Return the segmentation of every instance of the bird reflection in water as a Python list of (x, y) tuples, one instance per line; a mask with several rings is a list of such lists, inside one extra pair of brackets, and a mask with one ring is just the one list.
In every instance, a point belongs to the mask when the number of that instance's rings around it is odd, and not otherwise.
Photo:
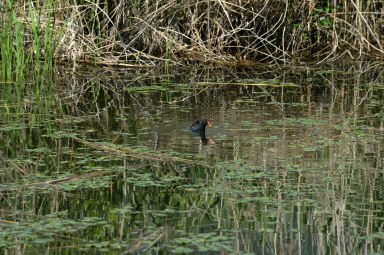
[(203, 145), (209, 145), (210, 141), (210, 139), (207, 139), (205, 133), (206, 132), (199, 132), (200, 140)]

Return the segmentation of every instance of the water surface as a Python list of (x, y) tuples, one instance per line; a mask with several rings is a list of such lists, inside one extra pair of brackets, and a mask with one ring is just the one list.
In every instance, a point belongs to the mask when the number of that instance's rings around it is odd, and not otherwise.
[[(124, 253), (271, 254), (381, 254), (383, 245), (383, 97), (384, 79), (381, 66), (370, 62), (354, 65), (335, 66), (321, 69), (265, 70), (238, 70), (213, 68), (182, 70), (173, 70), (167, 75), (155, 70), (126, 71), (100, 70), (91, 74), (58, 75), (55, 80), (14, 85), (1, 84), (0, 121), (1, 175), (0, 246), (9, 254), (27, 253), (84, 254), (93, 253), (120, 254)], [(207, 128), (205, 138), (192, 134), (188, 129), (193, 120), (208, 118), (213, 126)]]

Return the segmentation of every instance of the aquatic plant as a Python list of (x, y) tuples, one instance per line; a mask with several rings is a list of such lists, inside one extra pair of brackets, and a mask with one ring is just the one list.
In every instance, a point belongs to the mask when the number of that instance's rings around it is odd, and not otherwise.
[[(127, 2), (123, 1), (108, 2), (104, 1), (76, 1), (56, 2), (45, 0), (42, 4), (38, 3), (8, 0), (9, 5), (2, 3), (2, 36), (7, 43), (2, 47), (2, 60), (9, 63), (11, 54), (17, 54), (19, 63), (25, 62), (32, 54), (35, 60), (33, 65), (38, 65), (42, 57), (49, 67), (52, 60), (56, 57), (62, 61), (71, 61), (75, 68), (80, 62), (93, 65), (131, 67), (152, 67), (162, 63), (167, 74), (169, 64), (179, 64), (187, 62), (213, 63), (223, 65), (258, 66), (260, 62), (278, 64), (296, 63), (298, 59), (317, 63), (336, 60), (346, 56), (351, 59), (382, 58), (384, 53), (382, 44), (383, 38), (382, 3), (375, 1), (360, 1), (356, 3), (348, 1), (239, 1), (235, 3), (223, 3), (219, 0), (150, 2), (142, 1)], [(14, 51), (9, 39), (17, 37), (18, 44)], [(26, 20), (28, 25), (17, 25), (16, 21), (21, 24)], [(27, 50), (22, 53), (21, 42)], [(25, 37), (33, 39), (31, 45)], [(3, 69), (9, 70), (8, 64)]]
[[(63, 21), (61, 27), (56, 27), (56, 15), (57, 11), (56, 6), (52, 0), (45, 0), (43, 4), (36, 9), (35, 5), (32, 1), (24, 6), (20, 6), (20, 2), (12, 0), (8, 0), (6, 4), (2, 3), (1, 13), (2, 15), (0, 27), (1, 29), (0, 36), (2, 40), (1, 51), (2, 79), (7, 80), (23, 81), (28, 71), (28, 76), (35, 75), (39, 77), (43, 74), (50, 75), (54, 67), (55, 52), (63, 34), (65, 26), (71, 20)], [(20, 11), (23, 11), (21, 16)]]
[[(118, 253), (252, 253), (277, 254), (284, 249), (292, 254), (319, 254), (326, 250), (345, 250), (344, 254), (363, 254), (369, 246), (372, 252), (382, 253), (383, 185), (383, 87), (382, 64), (359, 63), (344, 70), (335, 65), (325, 70), (285, 71), (267, 70), (252, 72), (248, 69), (235, 72), (229, 68), (174, 69), (164, 78), (163, 70), (129, 71), (96, 71), (91, 75), (57, 78), (54, 84), (49, 80), (38, 80), (18, 91), (3, 83), (0, 104), (0, 249), (8, 253), (68, 253), (73, 254)], [(214, 123), (205, 134), (213, 142), (208, 145), (188, 131), (191, 121), (205, 115)], [(207, 80), (210, 85), (196, 84)]]

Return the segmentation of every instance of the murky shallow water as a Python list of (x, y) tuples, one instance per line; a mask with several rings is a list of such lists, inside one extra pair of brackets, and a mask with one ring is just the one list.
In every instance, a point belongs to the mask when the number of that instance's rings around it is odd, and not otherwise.
[[(328, 70), (259, 71), (220, 69), (198, 69), (172, 76), (158, 75), (154, 72), (112, 73), (107, 72), (96, 75), (67, 77), (65, 82), (60, 81), (14, 87), (2, 84), (1, 117), (0, 121), (1, 153), (0, 245), (8, 253), (119, 253), (205, 253), (298, 254), (370, 254), (383, 252), (383, 119), (383, 74), (379, 65), (362, 65), (351, 67), (339, 67)], [(205, 138), (191, 134), (187, 129), (194, 120), (208, 118), (213, 126), (207, 128)]]

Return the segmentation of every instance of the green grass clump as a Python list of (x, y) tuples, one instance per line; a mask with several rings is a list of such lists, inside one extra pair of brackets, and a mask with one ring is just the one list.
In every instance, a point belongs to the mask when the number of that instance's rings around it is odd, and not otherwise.
[(0, 48), (1, 66), (1, 79), (9, 81), (12, 80), (20, 81), (24, 80), (27, 73), (34, 74), (40, 77), (42, 70), (45, 74), (49, 74), (54, 69), (54, 54), (58, 44), (63, 34), (63, 28), (57, 33), (55, 29), (56, 19), (55, 15), (56, 11), (52, 0), (46, 0), (39, 10), (31, 3), (27, 5), (27, 10), (28, 16), (23, 19), (18, 19), (16, 14), (18, 11), (19, 6), (16, 6), (14, 0), (8, 0), (6, 5), (1, 12), (0, 34), (1, 44)]
[(24, 26), (17, 19), (15, 13), (13, 9), (13, 2), (15, 1), (8, 0), (8, 16), (4, 15), (4, 10), (2, 11), (1, 16), (1, 26), (0, 37), (2, 42), (0, 46), (1, 52), (1, 78), (5, 80), (12, 80), (13, 70), (14, 70), (16, 80), (22, 80), (24, 77), (24, 72), (26, 68), (25, 54), (24, 45)]

